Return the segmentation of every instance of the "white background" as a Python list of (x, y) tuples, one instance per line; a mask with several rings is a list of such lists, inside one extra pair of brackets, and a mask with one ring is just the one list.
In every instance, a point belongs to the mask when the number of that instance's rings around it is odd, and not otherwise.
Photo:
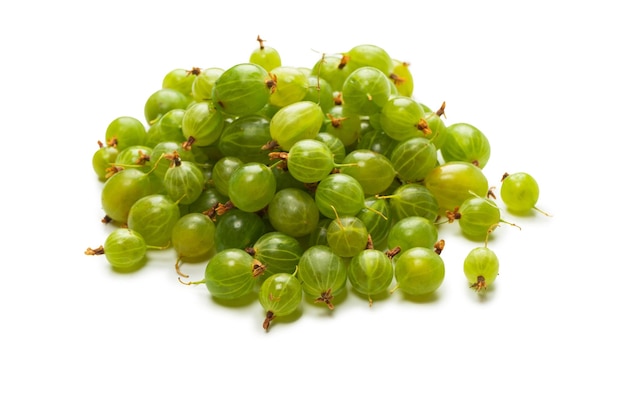
[[(141, 415), (390, 415), (542, 416), (555, 415), (623, 416), (626, 368), (624, 238), (622, 165), (625, 109), (624, 25), (616, 1), (420, 2), (214, 2), (179, 1), (35, 2), (6, 3), (0, 14), (2, 160), (1, 167), (3, 261), (0, 294), (0, 415), (130, 416)], [(528, 171), (541, 183), (540, 207), (554, 216), (505, 217), (523, 228), (499, 227), (489, 245), (500, 256), (501, 272), (492, 291), (482, 301), (466, 287), (461, 267), (464, 256), (475, 244), (462, 239), (455, 227), (442, 227), (447, 277), (431, 302), (412, 302), (395, 293), (370, 307), (350, 290), (333, 312), (305, 302), (301, 316), (290, 322), (275, 322), (268, 334), (261, 327), (263, 312), (256, 302), (233, 308), (214, 301), (203, 286), (188, 287), (178, 284), (172, 252), (152, 254), (147, 268), (128, 276), (112, 272), (104, 259), (84, 256), (85, 248), (101, 244), (110, 229), (101, 223), (100, 186), (91, 169), (91, 157), (109, 122), (122, 114), (142, 118), (144, 102), (171, 68), (225, 67), (247, 60), (259, 34), (281, 52), (285, 66), (312, 66), (322, 52), (341, 52), (361, 43), (379, 44), (395, 58), (410, 62), (415, 79), (415, 98), (433, 107), (447, 101), (447, 123), (468, 122), (480, 128), (492, 142), (492, 157), (484, 172), (495, 186), (503, 172)], [(204, 265), (184, 264), (192, 278), (201, 279)]]

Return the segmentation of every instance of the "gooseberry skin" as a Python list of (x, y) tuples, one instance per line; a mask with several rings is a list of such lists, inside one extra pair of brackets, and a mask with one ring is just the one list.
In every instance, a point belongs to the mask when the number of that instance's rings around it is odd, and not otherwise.
[(329, 218), (335, 218), (337, 215), (342, 216), (355, 216), (365, 205), (365, 197), (362, 186), (355, 178), (345, 174), (337, 173), (329, 175), (319, 182), (315, 194), (315, 202), (322, 215)]
[(494, 226), (500, 223), (501, 216), (500, 210), (496, 204), (492, 201), (482, 197), (472, 197), (465, 200), (461, 205), (458, 210), (460, 217), (458, 221), (461, 229), (464, 234), (471, 239), (480, 240), (485, 240), (489, 232)]
[(352, 145), (358, 141), (361, 134), (361, 118), (359, 115), (351, 114), (347, 114), (343, 105), (334, 105), (326, 114), (327, 118), (323, 126), (323, 130), (334, 135), (347, 147)]
[(414, 247), (433, 248), (438, 239), (438, 231), (433, 222), (423, 217), (417, 216), (410, 216), (399, 220), (390, 227), (387, 239), (388, 245), (391, 249), (398, 247), (402, 250), (398, 256), (402, 256), (403, 252)]
[(391, 161), (383, 155), (374, 151), (365, 149), (356, 149), (347, 154), (342, 162), (341, 172), (351, 176), (358, 180), (361, 185), (366, 196), (372, 196), (383, 192), (389, 188), (395, 179), (396, 173)]
[(398, 96), (393, 96), (382, 106), (380, 121), (382, 128), (388, 136), (398, 141), (403, 141), (417, 136), (418, 132), (424, 128), (420, 125), (425, 122), (425, 114), (422, 106), (416, 101), (410, 97)]
[(197, 75), (196, 69), (189, 70), (182, 68), (175, 68), (166, 73), (162, 81), (162, 88), (169, 88), (180, 91), (182, 93), (191, 96), (192, 85)]
[(249, 212), (256, 212), (261, 210), (266, 207), (273, 198), (276, 191), (276, 180), (274, 174), (268, 166), (258, 162), (251, 162), (243, 165), (234, 171), (229, 180), (228, 195), (232, 203), (241, 210)]
[(211, 101), (194, 102), (186, 109), (181, 122), (181, 126), (184, 137), (188, 139), (193, 138), (195, 146), (208, 146), (214, 144), (219, 139), (225, 123), (223, 114), (217, 110)]
[(406, 217), (415, 216), (423, 217), (431, 221), (436, 219), (440, 208), (437, 200), (434, 194), (426, 187), (418, 183), (408, 183), (397, 187), (391, 195), (384, 197), (389, 200), (390, 209), (393, 217), (396, 221)]
[(289, 315), (294, 312), (300, 307), (303, 297), (303, 293), (302, 286), (298, 278), (292, 274), (286, 273), (278, 273), (270, 276), (262, 283), (259, 292), (259, 301), (262, 307), (266, 312), (266, 319), (263, 326), (268, 331), (270, 321), (277, 317)]
[(103, 210), (109, 218), (120, 223), (126, 223), (127, 221), (129, 212), (133, 204), (142, 197), (152, 194), (153, 188), (149, 175), (136, 168), (127, 168), (113, 175), (105, 182), (101, 191), (101, 201)]
[(490, 144), (486, 136), (479, 129), (472, 125), (467, 123), (456, 123), (447, 126), (446, 131), (447, 137), (444, 144), (440, 149), (442, 157), (446, 162), (453, 161), (463, 161), (471, 163), (477, 166), (481, 169), (485, 167), (490, 157)]
[(215, 232), (216, 228), (214, 222), (207, 216), (201, 213), (189, 213), (180, 217), (172, 229), (171, 238), (172, 245), (179, 256), (189, 258), (197, 258), (202, 257), (212, 252), (215, 247)]
[(95, 151), (92, 157), (92, 165), (93, 169), (97, 176), (99, 181), (104, 182), (107, 180), (108, 173), (107, 169), (111, 167), (116, 160), (119, 153), (117, 148), (113, 146), (102, 146)]
[(215, 239), (215, 243), (217, 251), (221, 251), (230, 248), (246, 249), (265, 233), (267, 228), (265, 222), (255, 213), (247, 212), (234, 208), (217, 217)]
[(509, 211), (513, 212), (524, 213), (534, 209), (539, 198), (539, 186), (535, 178), (525, 172), (518, 172), (506, 175), (501, 184), (500, 193), (501, 198)]
[(349, 73), (351, 73), (358, 69), (366, 66), (370, 66), (378, 69), (387, 77), (392, 73), (394, 65), (392, 59), (384, 49), (376, 45), (370, 44), (361, 44), (353, 47), (347, 52), (344, 54), (348, 59), (345, 68)]
[(409, 67), (409, 63), (395, 59), (392, 59), (393, 67), (391, 77), (398, 91), (398, 94), (408, 97), (410, 97), (413, 95), (414, 83), (414, 79)]
[(447, 211), (452, 211), (463, 203), (466, 199), (475, 195), (482, 196), (486, 196), (489, 188), (488, 181), (481, 169), (468, 162), (458, 161), (443, 163), (431, 170), (424, 179), (424, 184), (432, 193), (438, 202), (440, 211), (443, 215)]
[(159, 247), (166, 247), (170, 242), (172, 229), (180, 217), (180, 210), (178, 206), (169, 196), (160, 194), (152, 194), (141, 198), (134, 203), (130, 209), (128, 216), (128, 228), (136, 231), (142, 235), (145, 240), (147, 245)]
[(346, 150), (344, 145), (342, 141), (335, 135), (331, 133), (327, 132), (321, 132), (313, 139), (320, 141), (326, 145), (330, 150), (333, 156), (333, 161), (337, 164), (341, 164), (346, 156)]
[(363, 221), (372, 240), (374, 248), (379, 248), (384, 246), (392, 223), (389, 204), (386, 199), (380, 199), (373, 196), (365, 199), (365, 207), (356, 216)]
[(375, 249), (365, 249), (353, 257), (350, 261), (347, 271), (348, 279), (353, 289), (359, 293), (368, 296), (371, 304), (371, 297), (378, 295), (384, 292), (389, 288), (394, 276), (393, 264), (390, 258), (382, 251)]
[(222, 68), (214, 67), (210, 67), (202, 70), (194, 79), (191, 90), (191, 95), (196, 102), (212, 100), (212, 92), (215, 82), (224, 71)]
[(153, 148), (158, 144), (164, 142), (169, 142), (182, 143), (187, 139), (183, 133), (182, 124), (183, 118), (186, 112), (186, 109), (172, 109), (166, 113), (153, 124), (150, 127), (147, 133), (146, 142), (146, 146), (149, 146)]
[(135, 231), (125, 228), (117, 228), (108, 235), (103, 245), (105, 257), (112, 267), (122, 270), (128, 270), (136, 268), (144, 262), (147, 249), (145, 241), (141, 235)]
[(332, 310), (333, 306), (330, 302), (333, 296), (340, 294), (345, 288), (347, 280), (347, 267), (342, 258), (336, 254), (326, 245), (314, 245), (305, 250), (300, 259), (298, 266), (298, 276), (302, 284), (304, 293), (316, 300), (327, 302), (328, 305)]
[(217, 143), (219, 149), (223, 156), (229, 156), (238, 158), (245, 162), (269, 162), (268, 156), (269, 150), (263, 150), (262, 147), (272, 140), (269, 131), (269, 119), (260, 115), (250, 115), (238, 118), (231, 123), (225, 125), (223, 130)]
[(397, 283), (397, 287), (407, 294), (413, 296), (425, 296), (434, 292), (440, 287), (443, 282), (445, 274), (445, 266), (443, 261), (440, 256), (434, 250), (420, 247), (416, 247), (404, 252), (395, 262), (395, 276)]
[(224, 156), (217, 161), (213, 166), (211, 172), (211, 179), (215, 187), (219, 193), (227, 197), (229, 193), (229, 180), (232, 175), (240, 166), (245, 165), (243, 161), (237, 157), (233, 156)]
[(180, 161), (179, 163), (169, 167), (165, 173), (163, 180), (163, 184), (168, 195), (174, 200), (182, 204), (189, 204), (196, 200), (203, 190), (205, 182), (205, 176), (201, 169), (197, 166), (195, 162), (185, 161)]
[(327, 176), (331, 172), (335, 165), (333, 155), (329, 147), (321, 141), (313, 139), (303, 139), (296, 142), (291, 148), (288, 155), (288, 170), (295, 179), (304, 183), (314, 183), (320, 181)]
[(391, 153), (390, 162), (395, 169), (398, 176), (403, 182), (414, 182), (423, 180), (426, 175), (437, 165), (437, 151), (434, 145), (426, 138), (412, 138), (398, 144)]
[[(471, 288), (478, 290), (489, 288), (493, 284), (499, 273), (499, 260), (496, 254), (490, 249), (486, 247), (476, 247), (469, 252), (464, 261), (463, 267), (464, 273), (469, 283)], [(478, 278), (482, 276), (482, 280)]]
[(325, 118), (320, 106), (314, 102), (306, 101), (300, 101), (280, 108), (270, 120), (270, 134), (273, 140), (276, 141), (282, 150), (287, 151), (299, 140), (304, 139), (312, 139), (319, 133)]
[(145, 119), (150, 125), (156, 122), (161, 117), (171, 110), (176, 109), (185, 109), (192, 100), (190, 96), (188, 96), (177, 90), (169, 88), (161, 88), (150, 95), (146, 101), (144, 107), (144, 113)]
[(275, 231), (271, 231), (262, 235), (254, 244), (252, 248), (253, 257), (262, 263), (266, 268), (262, 276), (266, 278), (274, 274), (293, 272), (296, 268), (303, 251), (302, 246), (297, 239), (284, 233)]
[(286, 188), (276, 192), (272, 201), (268, 204), (267, 212), (269, 220), (274, 229), (294, 237), (302, 237), (312, 232), (318, 224), (319, 218), (319, 211), (313, 198), (310, 194), (303, 190), (295, 188)]
[(274, 106), (281, 107), (303, 100), (307, 93), (309, 88), (308, 81), (308, 76), (302, 71), (294, 67), (284, 66), (279, 66), (272, 69), (270, 75), (274, 77), (276, 83), (275, 88), (270, 96), (269, 103)]
[(208, 263), (205, 269), (205, 279), (202, 281), (214, 298), (226, 300), (235, 300), (243, 297), (253, 292), (255, 286), (256, 280), (254, 273), (255, 259), (242, 249), (234, 248), (228, 248), (216, 253)]
[(282, 66), (282, 61), (279, 52), (274, 48), (270, 46), (264, 45), (258, 47), (254, 49), (251, 53), (249, 57), (249, 62), (262, 66), (265, 70), (270, 71), (277, 67)]
[(228, 115), (239, 117), (255, 113), (259, 111), (269, 103), (270, 89), (267, 84), (270, 77), (267, 71), (259, 65), (251, 63), (239, 63), (225, 70), (216, 80), (213, 86), (212, 93), (212, 100), (216, 107)]
[(387, 78), (389, 76), (377, 68), (369, 66), (363, 66), (350, 73), (344, 82), (342, 89), (342, 97), (344, 109), (346, 115), (355, 115), (368, 116), (372, 114), (379, 113), (382, 107), (387, 101), (390, 95), (390, 85)]
[(362, 220), (357, 217), (340, 217), (331, 221), (327, 228), (326, 235), (328, 245), (334, 253), (342, 257), (349, 258), (354, 256), (366, 248), (368, 240), (368, 232), (366, 227)]
[(109, 146), (115, 146), (120, 151), (130, 146), (145, 144), (147, 134), (146, 129), (142, 122), (135, 118), (130, 116), (120, 116), (111, 121), (107, 127), (105, 134), (106, 144)]

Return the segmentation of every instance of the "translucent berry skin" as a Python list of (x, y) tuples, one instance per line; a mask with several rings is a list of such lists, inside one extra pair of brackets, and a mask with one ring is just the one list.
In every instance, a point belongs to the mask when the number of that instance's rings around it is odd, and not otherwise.
[(425, 122), (425, 113), (422, 106), (412, 98), (401, 96), (393, 96), (382, 106), (380, 121), (382, 129), (392, 138), (398, 141), (402, 141), (417, 137), (420, 130), (421, 123)]
[(318, 75), (329, 83), (333, 91), (341, 91), (346, 78), (349, 74), (348, 71), (342, 63), (342, 57), (338, 55), (329, 55), (323, 57), (314, 64), (310, 73)]
[(438, 202), (440, 211), (443, 215), (447, 211), (452, 211), (463, 203), (466, 199), (475, 195), (481, 196), (486, 196), (489, 188), (488, 181), (481, 169), (470, 163), (458, 161), (443, 163), (431, 170), (424, 179), (424, 184), (432, 193)]
[(345, 288), (347, 280), (347, 267), (342, 258), (331, 251), (330, 247), (323, 245), (316, 245), (305, 250), (300, 259), (298, 267), (298, 275), (302, 284), (304, 293), (315, 299), (323, 297), (325, 293), (333, 296), (342, 292)]
[(102, 182), (106, 182), (108, 173), (107, 169), (111, 167), (111, 164), (115, 162), (119, 153), (118, 149), (113, 146), (102, 146), (93, 153), (92, 160), (92, 167), (98, 178)]
[(325, 118), (321, 108), (318, 104), (308, 101), (300, 101), (280, 108), (270, 120), (270, 134), (273, 140), (277, 142), (281, 149), (287, 151), (299, 140), (304, 139), (312, 139), (319, 133)]
[(392, 261), (384, 252), (374, 249), (365, 249), (353, 257), (350, 261), (347, 272), (349, 281), (353, 289), (359, 293), (371, 297), (383, 293), (388, 289), (393, 279), (394, 274)]
[(269, 150), (263, 150), (262, 147), (272, 140), (269, 131), (269, 119), (260, 115), (250, 115), (238, 118), (232, 122), (225, 125), (217, 144), (220, 151), (224, 156), (236, 157), (245, 162), (269, 162), (268, 156)]
[(201, 102), (196, 102), (188, 107), (183, 115), (181, 128), (184, 137), (188, 139), (192, 138), (195, 140), (194, 145), (199, 146), (208, 146), (213, 144), (219, 139), (225, 123), (223, 114), (217, 110), (211, 101), (205, 101)]
[(180, 164), (169, 167), (164, 176), (163, 183), (168, 194), (173, 200), (183, 204), (189, 204), (195, 201), (201, 193), (204, 187), (205, 181), (205, 176), (202, 170), (197, 166), (195, 162), (185, 161), (181, 161)]
[(315, 194), (315, 202), (322, 215), (329, 218), (335, 218), (337, 215), (342, 216), (355, 216), (365, 205), (365, 197), (363, 189), (358, 180), (346, 174), (338, 173), (329, 175), (318, 184)]
[(254, 274), (254, 266), (255, 262), (252, 256), (243, 250), (235, 248), (230, 248), (217, 253), (213, 256), (207, 265), (205, 271), (205, 278), (203, 281), (213, 297), (226, 300), (235, 300), (243, 297), (249, 294), (253, 291), (256, 281)]
[(266, 266), (266, 270), (260, 278), (266, 278), (274, 274), (281, 273), (288, 273), (293, 272), (296, 268), (303, 252), (303, 248), (297, 239), (281, 232), (273, 231), (264, 234), (255, 242), (252, 248), (255, 259), (259, 260), (262, 264)]
[(276, 180), (274, 174), (268, 166), (258, 162), (251, 162), (241, 166), (235, 170), (229, 179), (228, 194), (233, 204), (241, 210), (248, 212), (257, 212), (267, 206), (272, 199), (276, 191)]
[(150, 125), (154, 123), (169, 111), (175, 109), (185, 109), (192, 100), (190, 96), (186, 95), (179, 91), (169, 88), (162, 88), (151, 94), (146, 101), (144, 107), (144, 115), (145, 119)]
[(101, 201), (103, 210), (109, 218), (120, 223), (126, 223), (131, 206), (138, 200), (143, 197), (152, 193), (153, 187), (149, 175), (136, 168), (127, 168), (115, 174), (106, 181), (101, 191)]
[(145, 145), (153, 148), (158, 144), (164, 142), (170, 142), (181, 143), (186, 140), (182, 130), (182, 121), (185, 113), (185, 109), (172, 109), (166, 113), (154, 123), (148, 129)]
[(334, 162), (333, 155), (329, 147), (321, 141), (313, 139), (303, 139), (296, 142), (291, 148), (289, 152), (288, 163), (288, 170), (295, 179), (304, 183), (314, 183), (320, 181), (328, 175), (334, 167)]
[(300, 101), (306, 96), (309, 87), (308, 82), (308, 75), (297, 68), (286, 66), (278, 66), (271, 70), (271, 76), (276, 78), (276, 83), (275, 88), (270, 96), (270, 104), (274, 106), (281, 107)]
[(406, 62), (395, 59), (392, 59), (393, 66), (392, 73), (392, 79), (397, 89), (399, 94), (410, 98), (413, 94), (414, 84), (414, 79), (408, 63)]
[(253, 245), (256, 240), (266, 232), (266, 224), (256, 213), (246, 212), (236, 208), (228, 211), (225, 214), (218, 216), (216, 227), (215, 239), (216, 249), (219, 251), (229, 248), (245, 249)]
[(177, 254), (182, 257), (195, 258), (205, 256), (215, 249), (215, 224), (209, 217), (201, 213), (189, 213), (179, 218), (172, 230), (171, 242)]
[(534, 209), (539, 198), (539, 186), (536, 180), (530, 174), (523, 172), (517, 172), (506, 176), (501, 183), (500, 194), (503, 201), (509, 211), (523, 213)]
[(396, 175), (394, 167), (389, 159), (383, 155), (374, 151), (365, 149), (352, 150), (344, 159), (342, 163), (346, 166), (341, 167), (341, 172), (351, 176), (358, 180), (361, 185), (366, 196), (371, 196), (382, 193), (390, 187), (394, 180)]
[(465, 258), (463, 266), (464, 273), (471, 287), (478, 290), (487, 288), (492, 285), (499, 273), (499, 260), (495, 253), (490, 249), (486, 247), (478, 247), (471, 250)]
[(198, 102), (203, 101), (207, 101), (212, 99), (212, 92), (215, 82), (224, 71), (223, 68), (213, 67), (203, 69), (201, 73), (196, 76), (192, 85), (191, 94), (194, 100)]
[(368, 237), (368, 232), (366, 227), (362, 220), (357, 217), (342, 217), (332, 220), (328, 226), (326, 236), (328, 245), (334, 253), (342, 257), (349, 258), (354, 256), (366, 248)]
[(432, 293), (438, 289), (444, 281), (445, 269), (444, 263), (440, 256), (431, 249), (416, 247), (404, 252), (396, 261), (395, 266), (395, 275), (397, 283), (397, 288), (401, 289), (404, 293), (415, 296), (424, 296)]
[(396, 188), (392, 194), (388, 198), (392, 215), (395, 221), (406, 217), (415, 216), (423, 217), (431, 221), (435, 220), (438, 214), (440, 208), (437, 200), (434, 194), (425, 186), (418, 183), (407, 183)]
[(296, 276), (286, 273), (278, 273), (270, 276), (262, 283), (259, 292), (259, 301), (262, 307), (266, 312), (266, 321), (263, 327), (267, 330), (269, 326), (269, 322), (276, 317), (285, 316), (294, 312), (300, 307), (303, 297), (302, 285)]
[(390, 84), (388, 80), (388, 75), (374, 67), (368, 66), (364, 66), (354, 70), (346, 79), (342, 88), (342, 96), (344, 109), (346, 115), (363, 115), (368, 116), (379, 112), (390, 96)]
[(147, 134), (146, 129), (142, 122), (133, 117), (127, 116), (121, 116), (110, 122), (106, 129), (105, 136), (107, 146), (115, 146), (120, 151), (130, 146), (145, 144)]
[(465, 200), (459, 208), (460, 217), (458, 221), (461, 229), (464, 234), (471, 239), (480, 240), (484, 240), (492, 228), (500, 222), (500, 210), (496, 204), (492, 201), (482, 197), (473, 197)]
[(385, 245), (392, 223), (389, 204), (387, 200), (374, 197), (369, 197), (365, 199), (365, 207), (356, 216), (363, 221), (371, 238), (375, 248), (381, 248)]
[(390, 249), (400, 247), (401, 251), (399, 256), (402, 256), (403, 252), (414, 247), (422, 247), (432, 249), (438, 238), (438, 232), (437, 228), (432, 221), (420, 216), (410, 216), (399, 220), (391, 226), (387, 239), (388, 245)]
[(345, 68), (350, 74), (359, 68), (369, 66), (379, 69), (387, 77), (392, 73), (394, 65), (393, 61), (387, 52), (382, 48), (376, 45), (368, 44), (361, 44), (353, 47), (347, 52), (344, 54), (348, 59)]
[(448, 126), (446, 130), (447, 136), (445, 143), (441, 148), (441, 154), (445, 161), (463, 161), (471, 163), (483, 169), (489, 160), (491, 151), (490, 144), (486, 136), (479, 129), (472, 125), (467, 123), (456, 123)]
[(268, 214), (269, 220), (274, 229), (284, 233), (293, 237), (301, 237), (307, 235), (313, 231), (317, 225), (319, 220), (319, 211), (313, 198), (305, 191), (295, 188), (286, 188), (277, 192), (268, 206)]
[(229, 193), (229, 181), (232, 174), (241, 166), (245, 163), (240, 159), (234, 156), (225, 156), (221, 158), (213, 165), (211, 173), (211, 179), (218, 192), (227, 197)]
[(140, 234), (132, 230), (125, 228), (118, 228), (109, 234), (103, 245), (105, 256), (107, 260), (114, 268), (124, 270), (134, 269), (139, 266), (144, 262), (147, 249), (145, 241)]
[(231, 116), (243, 116), (253, 114), (259, 111), (269, 103), (270, 89), (267, 83), (270, 78), (268, 72), (264, 68), (259, 65), (251, 63), (241, 63), (233, 66), (225, 70), (214, 83), (212, 91), (212, 101), (218, 109)]
[(428, 173), (437, 165), (437, 150), (430, 140), (423, 138), (412, 138), (398, 144), (394, 149), (391, 155), (390, 161), (396, 171), (399, 178), (405, 182), (415, 182), (423, 180)]
[(178, 206), (170, 197), (160, 194), (151, 194), (136, 201), (130, 209), (128, 217), (128, 228), (136, 231), (144, 237), (147, 245), (159, 247), (165, 247), (169, 245), (171, 238), (172, 229), (180, 217), (180, 210)]
[(182, 68), (175, 68), (166, 73), (162, 81), (162, 88), (169, 88), (180, 91), (184, 94), (191, 96), (191, 91), (193, 83), (196, 77), (196, 73), (192, 71)]
[(249, 62), (262, 66), (265, 70), (270, 71), (277, 67), (281, 66), (282, 62), (281, 57), (278, 51), (274, 48), (270, 46), (265, 45), (261, 48), (260, 46), (252, 51), (249, 57)]

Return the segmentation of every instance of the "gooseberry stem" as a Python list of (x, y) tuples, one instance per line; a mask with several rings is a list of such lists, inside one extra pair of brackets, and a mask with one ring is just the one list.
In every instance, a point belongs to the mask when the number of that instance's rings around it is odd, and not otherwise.
[(265, 329), (267, 333), (268, 330), (269, 332), (269, 327), (271, 322), (274, 318), (275, 316), (273, 312), (271, 311), (267, 311), (265, 319), (263, 323), (263, 329)]
[(89, 247), (84, 251), (85, 255), (102, 255), (105, 253), (102, 245), (100, 245), (100, 246), (94, 249), (93, 249)]
[(196, 281), (190, 281), (186, 282), (182, 280), (180, 276), (179, 275), (178, 280), (181, 284), (188, 285), (195, 285), (202, 284), (206, 283), (206, 280)]
[(318, 297), (314, 302), (316, 303), (320, 302), (324, 302), (328, 307), (330, 310), (334, 310), (334, 306), (331, 300), (335, 297), (332, 295), (332, 289), (329, 288)]
[(182, 273), (180, 269), (180, 264), (182, 260), (182, 256), (179, 256), (175, 264), (175, 269), (176, 271), (179, 275), (180, 276), (187, 278), (189, 277), (189, 275)]
[(546, 216), (551, 217), (552, 217), (552, 215), (540, 209), (535, 206), (534, 205), (533, 209)]

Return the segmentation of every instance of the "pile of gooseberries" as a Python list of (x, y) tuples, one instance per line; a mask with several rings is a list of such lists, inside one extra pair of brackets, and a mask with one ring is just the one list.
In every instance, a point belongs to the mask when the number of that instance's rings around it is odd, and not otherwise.
[[(297, 68), (283, 65), (279, 53), (258, 36), (258, 46), (246, 60), (225, 69), (215, 67), (170, 70), (164, 77), (161, 86), (144, 101), (144, 121), (124, 114), (109, 123), (91, 162), (101, 185), (102, 221), (112, 230), (101, 246), (85, 250), (87, 255), (103, 255), (115, 270), (134, 271), (147, 264), (149, 250), (174, 250), (172, 266), (182, 284), (204, 284), (215, 299), (236, 300), (256, 293), (265, 315), (262, 327), (268, 331), (271, 321), (294, 313), (306, 298), (332, 310), (336, 307), (338, 295), (350, 288), (372, 303), (375, 297), (400, 290), (410, 297), (426, 297), (439, 289), (446, 273), (440, 228), (454, 222), (473, 245), (461, 267), (470, 288), (480, 294), (488, 292), (499, 273), (499, 259), (488, 245), (489, 237), (502, 222), (501, 209), (483, 171), (490, 158), (490, 142), (482, 131), (468, 123), (445, 124), (445, 102), (433, 109), (413, 98), (413, 78), (408, 63), (392, 58), (383, 48), (369, 44), (358, 45), (343, 53), (322, 55), (309, 67)], [(540, 189), (531, 174), (520, 172), (502, 175), (499, 198), (511, 213), (526, 213), (536, 209)], [(206, 262), (204, 279), (194, 280), (184, 273), (183, 263)]]

